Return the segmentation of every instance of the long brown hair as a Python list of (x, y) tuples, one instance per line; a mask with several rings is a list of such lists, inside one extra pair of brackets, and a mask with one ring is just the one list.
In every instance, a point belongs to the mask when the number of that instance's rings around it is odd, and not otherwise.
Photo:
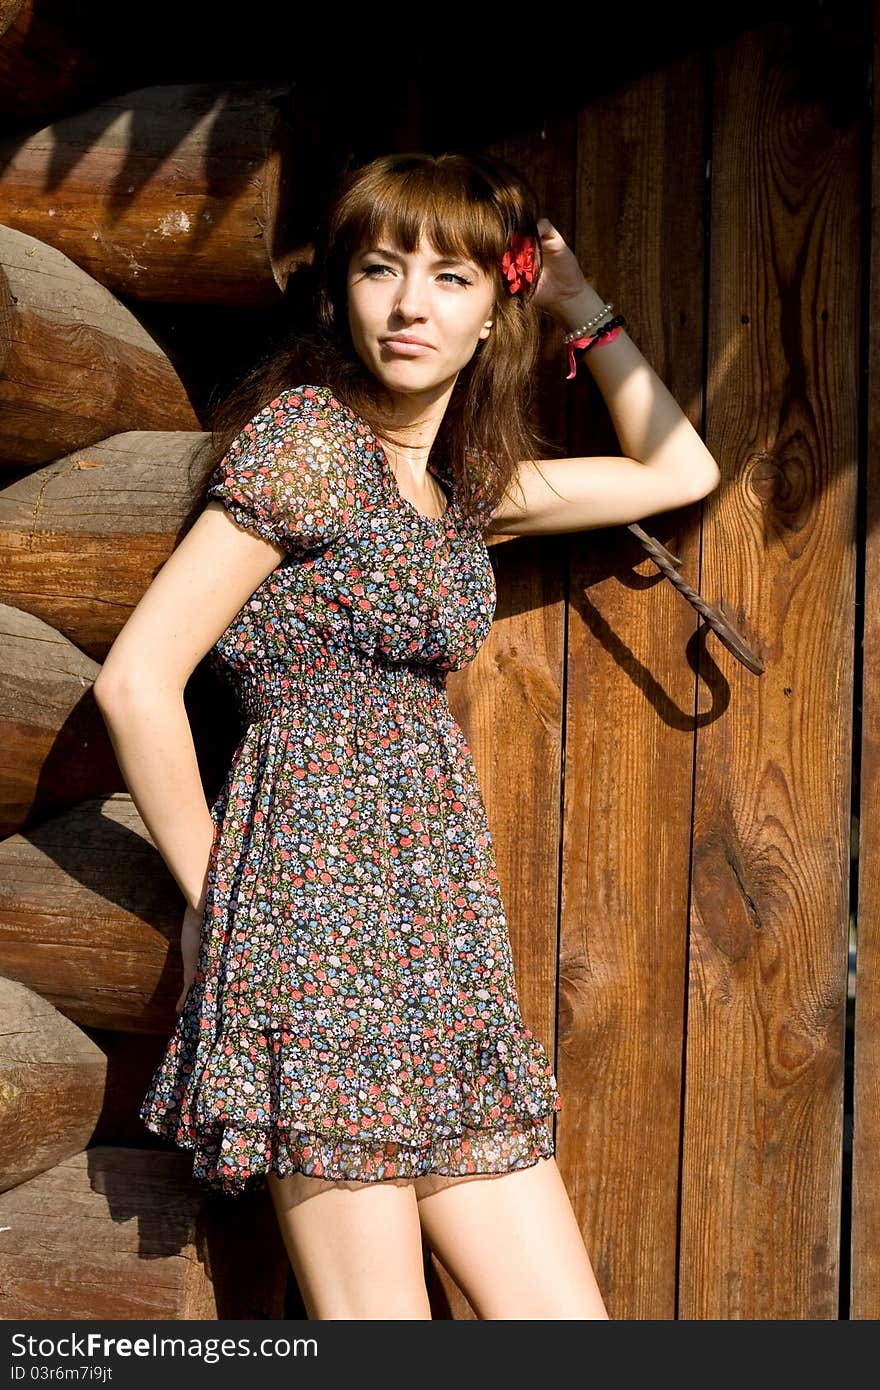
[[(348, 326), (347, 281), (351, 257), (364, 242), (373, 246), (386, 237), (410, 254), (427, 238), (445, 256), (469, 259), (495, 279), (494, 328), (460, 372), (431, 450), (431, 464), (454, 482), (460, 515), (482, 526), (512, 480), (520, 460), (541, 457), (551, 447), (532, 421), (534, 367), (540, 344), (539, 311), (531, 301), (542, 268), (537, 198), (527, 179), (503, 158), (478, 151), (454, 153), (390, 153), (342, 174), (316, 231), (313, 262), (295, 273), (298, 304), (280, 337), (211, 413), (211, 436), (198, 462), (204, 468), (188, 523), (203, 509), (209, 475), (239, 433), (263, 405), (288, 387), (305, 384), (326, 385), (341, 402), (363, 418), (371, 432), (395, 442), (392, 395), (364, 364), (353, 346)], [(514, 233), (534, 239), (535, 276), (517, 294), (510, 294), (501, 261)]]

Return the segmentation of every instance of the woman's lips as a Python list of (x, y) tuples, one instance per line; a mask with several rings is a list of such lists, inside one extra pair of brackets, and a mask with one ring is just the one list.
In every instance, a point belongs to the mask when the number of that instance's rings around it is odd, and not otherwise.
[(408, 356), (416, 356), (424, 354), (433, 350), (430, 346), (424, 344), (391, 340), (382, 340), (382, 346), (399, 355)]

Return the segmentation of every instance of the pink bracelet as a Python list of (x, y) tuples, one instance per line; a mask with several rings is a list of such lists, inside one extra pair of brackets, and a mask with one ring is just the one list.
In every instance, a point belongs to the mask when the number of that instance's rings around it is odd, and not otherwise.
[(573, 378), (576, 374), (576, 363), (574, 355), (574, 347), (582, 348), (594, 344), (600, 345), (613, 341), (622, 330), (619, 326), (600, 337), (577, 339), (571, 341), (568, 346), (568, 355), (570, 369), (565, 380)]
[(572, 339), (567, 339), (570, 370), (565, 379), (570, 380), (576, 375), (576, 365), (574, 355), (574, 347), (587, 350), (604, 342), (612, 342), (626, 322), (623, 314), (618, 314), (602, 323), (595, 333)]

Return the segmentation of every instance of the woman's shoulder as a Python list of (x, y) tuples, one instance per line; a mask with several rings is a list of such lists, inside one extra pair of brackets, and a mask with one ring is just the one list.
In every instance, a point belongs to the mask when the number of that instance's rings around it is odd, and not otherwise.
[(319, 382), (309, 381), (283, 388), (266, 408), (277, 413), (294, 429), (318, 428), (327, 431), (340, 446), (362, 450), (364, 444), (370, 444), (374, 437), (365, 419), (337, 395), (331, 387)]
[(365, 422), (336, 394), (330, 386), (316, 382), (303, 382), (283, 389), (273, 403), (284, 407), (291, 413), (305, 417), (312, 416), (326, 421), (365, 426)]
[(341, 408), (342, 403), (334, 394), (329, 386), (314, 381), (284, 387), (277, 395), (277, 402), (295, 409), (321, 411)]
[(359, 457), (354, 435), (341, 403), (326, 386), (306, 382), (284, 389), (268, 400), (239, 434), (214, 469), (206, 493), (207, 499), (220, 501), (240, 524), (259, 533), (292, 553), (310, 554), (352, 524), (359, 495)]

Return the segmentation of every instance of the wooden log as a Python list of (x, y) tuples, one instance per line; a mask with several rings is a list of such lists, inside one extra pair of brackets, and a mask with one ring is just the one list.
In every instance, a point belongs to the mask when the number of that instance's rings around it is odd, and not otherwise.
[(166, 1151), (169, 1143), (146, 1129), (139, 1114), (140, 1104), (162, 1059), (168, 1040), (165, 1034), (146, 1035), (86, 1027), (81, 1030), (101, 1051), (106, 1061), (106, 1078), (100, 1114), (89, 1141), (91, 1145), (156, 1148)]
[(0, 1017), (4, 1022), (0, 1035), (0, 1193), (32, 1178), (80, 1152), (91, 1140), (102, 1106), (107, 1070), (106, 1055), (85, 1033), (41, 996), (17, 982), (0, 976)]
[(178, 938), (186, 904), (183, 895), (149, 837), (128, 793), (87, 801), (23, 835), (12, 835), (0, 844), (0, 973), (36, 991), (78, 1024), (139, 1033), (170, 1033), (175, 1021), (174, 1005), (183, 982)]
[(6, 605), (0, 605), (0, 647), (4, 651), (0, 669), (0, 837), (8, 836), (28, 824), (89, 797), (110, 794), (124, 786), (106, 726), (90, 691), (100, 666), (50, 626), (33, 615)]
[(0, 221), (59, 249), (107, 288), (139, 299), (263, 307), (279, 304), (292, 262), (312, 257), (308, 245), (293, 253), (287, 245), (291, 192), (292, 133), (276, 102), (292, 88), (243, 83), (156, 85), (128, 92), (53, 123), (25, 139), (0, 143), (0, 157), (5, 165), (0, 187)]
[(233, 1199), (216, 1198), (192, 1179), (189, 1154), (94, 1146), (0, 1196), (0, 1286), (3, 1290), (4, 1320), (276, 1320), (282, 1318), (289, 1265), (269, 1194), (265, 1190)]
[(63, 253), (8, 225), (0, 229), (0, 467), (19, 469), (39, 465), (125, 430), (199, 430), (199, 419), (165, 352), (128, 309)]
[(199, 431), (133, 431), (111, 437), (17, 478), (0, 492), (0, 601), (19, 607), (48, 623), (96, 661), (102, 661), (131, 612), (172, 551), (199, 477), (196, 452), (209, 436)]

